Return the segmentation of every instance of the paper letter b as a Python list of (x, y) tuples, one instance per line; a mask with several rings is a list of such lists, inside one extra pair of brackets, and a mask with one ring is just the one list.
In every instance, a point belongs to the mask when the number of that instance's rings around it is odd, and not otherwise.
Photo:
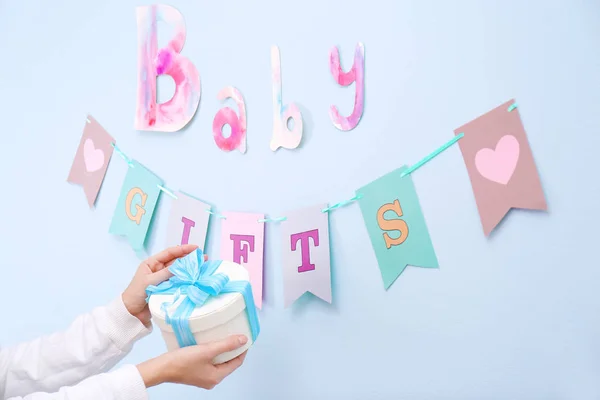
[[(183, 15), (176, 9), (170, 6), (160, 4), (156, 5), (137, 7), (138, 45), (138, 82), (135, 126), (136, 130), (151, 131), (174, 132), (181, 129), (191, 121), (199, 105), (201, 89), (198, 70), (190, 60), (180, 54), (186, 38), (186, 30)], [(171, 76), (175, 83), (175, 91), (173, 97), (165, 103), (157, 104), (156, 77), (163, 74)], [(166, 48), (158, 49), (157, 26), (158, 20), (162, 20), (175, 29), (175, 35)]]
[[(273, 133), (270, 145), (271, 150), (274, 151), (281, 147), (288, 149), (294, 149), (300, 144), (303, 133), (303, 124), (301, 112), (295, 104), (291, 103), (284, 107), (282, 100), (282, 86), (281, 71), (280, 52), (278, 46), (272, 46), (271, 51), (273, 98)], [(289, 131), (288, 124), (289, 119), (293, 120), (293, 128)]]

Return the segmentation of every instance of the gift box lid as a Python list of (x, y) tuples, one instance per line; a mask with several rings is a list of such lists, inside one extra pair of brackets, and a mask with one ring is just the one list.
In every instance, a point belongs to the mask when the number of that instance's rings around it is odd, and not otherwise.
[[(196, 332), (208, 330), (225, 323), (232, 319), (241, 312), (245, 310), (246, 306), (242, 293), (226, 293), (215, 296), (210, 296), (206, 301), (202, 307), (197, 307), (193, 310), (189, 319), (191, 332)], [(163, 331), (173, 331), (172, 327), (166, 323), (165, 314), (161, 308), (163, 303), (173, 301), (174, 294), (153, 294), (149, 300), (149, 307), (153, 318)], [(216, 272), (228, 275), (231, 281), (249, 281), (249, 275), (247, 270), (239, 264), (228, 261), (222, 261)], [(179, 304), (186, 298), (186, 295), (182, 295), (180, 300), (166, 309), (169, 314), (174, 313)]]

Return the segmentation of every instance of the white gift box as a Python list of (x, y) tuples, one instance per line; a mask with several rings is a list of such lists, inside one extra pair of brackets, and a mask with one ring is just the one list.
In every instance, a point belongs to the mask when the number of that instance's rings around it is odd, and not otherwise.
[[(226, 362), (242, 354), (253, 344), (251, 329), (247, 314), (245, 301), (241, 293), (225, 293), (217, 296), (210, 296), (201, 307), (196, 307), (189, 318), (189, 325), (197, 344), (203, 344), (224, 339), (231, 335), (245, 335), (248, 339), (247, 344), (236, 350), (222, 354), (216, 357), (213, 362), (219, 364)], [(170, 351), (180, 348), (172, 327), (167, 323), (165, 314), (161, 307), (163, 303), (171, 304), (174, 298), (174, 294), (153, 294), (148, 301), (153, 320), (160, 329), (168, 350)], [(230, 281), (249, 281), (249, 274), (245, 268), (235, 262), (222, 261), (216, 272), (225, 274), (229, 276)], [(181, 302), (185, 299), (187, 295), (181, 295), (181, 299), (166, 309), (169, 315), (173, 314)]]

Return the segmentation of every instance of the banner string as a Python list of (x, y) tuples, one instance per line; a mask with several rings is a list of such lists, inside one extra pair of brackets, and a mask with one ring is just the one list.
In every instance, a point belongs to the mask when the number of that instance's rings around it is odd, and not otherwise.
[(126, 156), (124, 152), (113, 142), (111, 142), (112, 147), (113, 147), (115, 152), (126, 161), (129, 166), (133, 168), (134, 166), (134, 164), (130, 158)]
[(349, 199), (336, 203), (321, 210), (324, 213), (340, 208), (356, 201), (363, 197), (363, 195), (361, 194), (356, 194), (356, 195)]
[(208, 207), (205, 211), (210, 214), (215, 216), (216, 217), (220, 219), (226, 219), (226, 216), (223, 215), (213, 211), (209, 208)]
[[(401, 177), (407, 176), (453, 145), (464, 136), (464, 132), (459, 134), (406, 170), (401, 175)], [(321, 210), (321, 212), (326, 213), (339, 208), (343, 207), (361, 199), (364, 196), (358, 192), (356, 195), (349, 199), (338, 202)], [(111, 144), (117, 154), (127, 162), (128, 166), (133, 168), (135, 165), (131, 159), (114, 143)], [(282, 222), (287, 220), (287, 217), (282, 216), (280, 217), (258, 219), (257, 222), (261, 223)], [(160, 190), (174, 199), (178, 199), (171, 189), (160, 185), (156, 185)], [(226, 219), (226, 216), (223, 215), (208, 208), (204, 211), (220, 219)], [(518, 106), (515, 102), (508, 109), (509, 112), (513, 110)], [(86, 119), (89, 124), (90, 120), (86, 118)]]
[(403, 177), (410, 174), (422, 166), (441, 153), (447, 149), (454, 144), (463, 137), (464, 137), (464, 133), (460, 133), (443, 145), (406, 170), (400, 175)]
[(259, 223), (264, 223), (275, 222), (279, 222), (286, 221), (287, 219), (287, 217), (276, 217), (274, 218), (270, 218), (260, 219), (256, 221)]
[[(441, 153), (450, 147), (458, 141), (464, 137), (464, 133), (461, 132), (453, 138), (440, 147), (406, 170), (400, 175), (403, 177), (410, 174), (422, 166)], [(518, 107), (517, 103), (515, 102), (506, 109), (509, 113)]]
[[(129, 167), (133, 168), (136, 166), (135, 165), (131, 159), (113, 142), (111, 142), (111, 144), (117, 154), (123, 158), (127, 163)], [(166, 194), (173, 198), (177, 200), (179, 198), (169, 189), (161, 185), (157, 184), (157, 187)]]
[(178, 198), (171, 190), (163, 186), (159, 185), (157, 185), (158, 188), (165, 193), (171, 197), (177, 200)]

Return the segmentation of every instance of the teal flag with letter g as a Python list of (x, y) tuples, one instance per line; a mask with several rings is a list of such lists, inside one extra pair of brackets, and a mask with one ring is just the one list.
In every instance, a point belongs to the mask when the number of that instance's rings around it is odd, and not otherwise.
[(113, 217), (110, 227), (109, 233), (117, 235), (125, 236), (133, 249), (141, 256), (143, 256), (144, 247), (147, 235), (160, 194), (159, 185), (162, 185), (163, 181), (137, 161), (133, 160), (129, 168), (123, 184), (121, 192)]
[(408, 167), (404, 166), (360, 188), (357, 192), (363, 196), (358, 200), (362, 215), (378, 262), (385, 288), (388, 289), (408, 265), (429, 268), (438, 268), (438, 263), (412, 179), (410, 175), (401, 176)]

